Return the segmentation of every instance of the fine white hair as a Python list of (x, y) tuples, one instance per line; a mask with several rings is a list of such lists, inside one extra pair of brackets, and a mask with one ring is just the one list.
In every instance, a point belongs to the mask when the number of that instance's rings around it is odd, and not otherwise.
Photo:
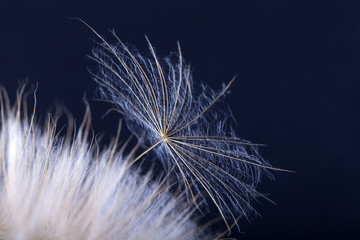
[(96, 149), (94, 141), (89, 141), (90, 117), (88, 107), (83, 122), (77, 131), (73, 131), (72, 136), (60, 137), (56, 127), (56, 117), (50, 117), (44, 127), (40, 127), (35, 121), (33, 116), (27, 117), (21, 109), (21, 104), (24, 86), (18, 92), (17, 104), (11, 107), (6, 93), (2, 88), (0, 94), (1, 119), (0, 130), (0, 239), (155, 239), (200, 239), (202, 230), (193, 222), (191, 217), (194, 207), (181, 200), (181, 195), (176, 196), (170, 193), (168, 181), (151, 181), (150, 173), (144, 176), (139, 175), (137, 170), (128, 166), (129, 159), (117, 151), (117, 141), (100, 151)]

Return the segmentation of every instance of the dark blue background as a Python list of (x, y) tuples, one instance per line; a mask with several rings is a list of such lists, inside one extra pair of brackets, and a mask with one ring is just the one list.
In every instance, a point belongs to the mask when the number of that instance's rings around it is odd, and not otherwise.
[[(0, 4), (0, 82), (14, 96), (18, 80), (28, 78), (30, 83), (39, 83), (38, 96), (38, 112), (43, 115), (55, 99), (62, 99), (78, 120), (83, 116), (84, 106), (81, 99), (85, 90), (90, 100), (94, 95), (95, 83), (91, 80), (87, 67), (94, 68), (94, 64), (85, 56), (90, 53), (96, 39), (91, 31), (78, 21), (68, 19), (76, 16), (83, 19), (108, 40), (112, 38), (107, 29), (114, 29), (122, 40), (136, 46), (143, 52), (148, 51), (144, 36), (146, 34), (156, 48), (158, 55), (166, 55), (171, 51), (176, 51), (176, 40), (180, 41), (185, 59), (193, 66), (194, 79), (219, 89), (222, 82), (227, 82), (237, 73), (237, 79), (227, 100), (230, 104), (238, 123), (238, 135), (253, 142), (264, 143), (269, 146), (261, 148), (262, 155), (275, 166), (295, 170), (297, 174), (275, 173), (276, 181), (264, 181), (259, 188), (262, 192), (271, 194), (270, 198), (278, 204), (274, 205), (264, 200), (254, 205), (263, 217), (253, 219), (250, 224), (245, 220), (240, 222), (242, 233), (234, 233), (234, 237), (241, 239), (307, 239), (323, 237), (351, 237), (358, 233), (360, 208), (359, 182), (359, 144), (360, 36), (360, 1), (302, 0), (276, 1), (272, 0), (202, 1), (168, 1), (106, 1), (30, 1), (2, 0)], [(118, 114), (101, 121), (101, 116), (110, 107), (106, 104), (91, 101), (95, 131), (112, 135), (117, 125)]]

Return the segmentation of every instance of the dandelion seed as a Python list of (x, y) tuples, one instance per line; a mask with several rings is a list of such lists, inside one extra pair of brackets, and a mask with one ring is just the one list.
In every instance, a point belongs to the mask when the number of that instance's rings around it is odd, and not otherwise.
[(246, 217), (249, 212), (255, 211), (250, 204), (251, 200), (262, 195), (255, 190), (263, 174), (272, 177), (268, 170), (282, 170), (272, 167), (259, 155), (256, 145), (237, 137), (232, 129), (227, 125), (227, 121), (232, 117), (230, 110), (213, 111), (214, 105), (228, 92), (234, 78), (217, 93), (206, 86), (202, 85), (194, 91), (190, 66), (186, 64), (182, 56), (180, 47), (178, 43), (178, 53), (162, 59), (157, 56), (154, 48), (147, 38), (151, 57), (144, 57), (134, 48), (126, 46), (112, 31), (116, 44), (111, 44), (93, 30), (102, 42), (93, 51), (93, 55), (89, 57), (98, 64), (98, 72), (92, 75), (98, 84), (101, 97), (115, 105), (119, 112), (123, 114), (128, 127), (141, 141), (146, 150), (131, 162), (133, 164), (149, 151), (154, 150), (165, 169), (170, 169), (175, 166), (175, 175), (188, 188), (190, 196), (195, 199), (195, 195), (200, 194), (203, 200), (209, 197), (217, 207), (226, 224), (230, 229), (229, 218), (236, 222), (237, 217), (242, 215)]

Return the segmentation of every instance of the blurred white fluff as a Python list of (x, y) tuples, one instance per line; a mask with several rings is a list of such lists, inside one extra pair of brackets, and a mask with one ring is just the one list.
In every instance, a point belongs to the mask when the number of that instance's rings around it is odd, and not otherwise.
[(131, 169), (127, 170), (128, 165), (123, 156), (116, 150), (116, 142), (100, 152), (87, 140), (90, 118), (88, 109), (83, 123), (71, 140), (57, 136), (56, 128), (56, 119), (50, 117), (45, 127), (40, 127), (35, 124), (33, 115), (30, 119), (20, 111), (23, 86), (18, 93), (17, 105), (11, 108), (5, 90), (0, 90), (1, 116), (0, 143), (0, 239), (155, 239), (199, 239), (201, 230), (191, 219), (190, 215), (193, 208), (169, 193), (169, 187), (165, 180), (161, 183), (151, 181), (149, 175), (141, 176)]

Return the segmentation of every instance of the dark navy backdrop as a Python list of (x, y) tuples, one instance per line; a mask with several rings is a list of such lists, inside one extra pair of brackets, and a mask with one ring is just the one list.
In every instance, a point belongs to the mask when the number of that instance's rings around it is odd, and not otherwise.
[[(359, 166), (359, 140), (360, 23), (360, 1), (302, 0), (281, 1), (269, 0), (205, 1), (201, 0), (187, 1), (141, 1), (137, 0), (127, 1), (31, 1), (1, 0), (0, 7), (0, 81), (14, 97), (17, 81), (28, 78), (30, 83), (39, 83), (38, 96), (38, 112), (43, 115), (55, 99), (62, 99), (79, 120), (82, 116), (85, 107), (81, 100), (85, 90), (90, 100), (94, 95), (95, 86), (86, 67), (95, 68), (86, 56), (94, 45), (94, 34), (81, 23), (69, 18), (76, 17), (82, 18), (101, 34), (111, 39), (107, 29), (113, 28), (121, 39), (138, 47), (143, 52), (147, 51), (144, 35), (148, 36), (160, 56), (176, 50), (176, 40), (180, 41), (185, 59), (193, 65), (194, 81), (202, 81), (215, 88), (220, 88), (222, 82), (227, 82), (237, 73), (237, 79), (227, 100), (230, 104), (238, 121), (237, 131), (240, 137), (269, 145), (261, 149), (262, 155), (276, 166), (293, 170), (297, 174), (275, 173), (276, 181), (264, 181), (260, 187), (261, 192), (268, 193), (276, 205), (263, 201), (255, 206), (263, 217), (252, 219), (251, 224), (244, 220), (240, 224), (243, 233), (234, 233), (234, 237), (241, 239), (284, 239), (326, 237), (352, 237), (360, 225)], [(95, 131), (111, 135), (116, 127), (118, 115), (114, 114), (104, 120), (99, 119), (110, 106), (91, 100)]]

